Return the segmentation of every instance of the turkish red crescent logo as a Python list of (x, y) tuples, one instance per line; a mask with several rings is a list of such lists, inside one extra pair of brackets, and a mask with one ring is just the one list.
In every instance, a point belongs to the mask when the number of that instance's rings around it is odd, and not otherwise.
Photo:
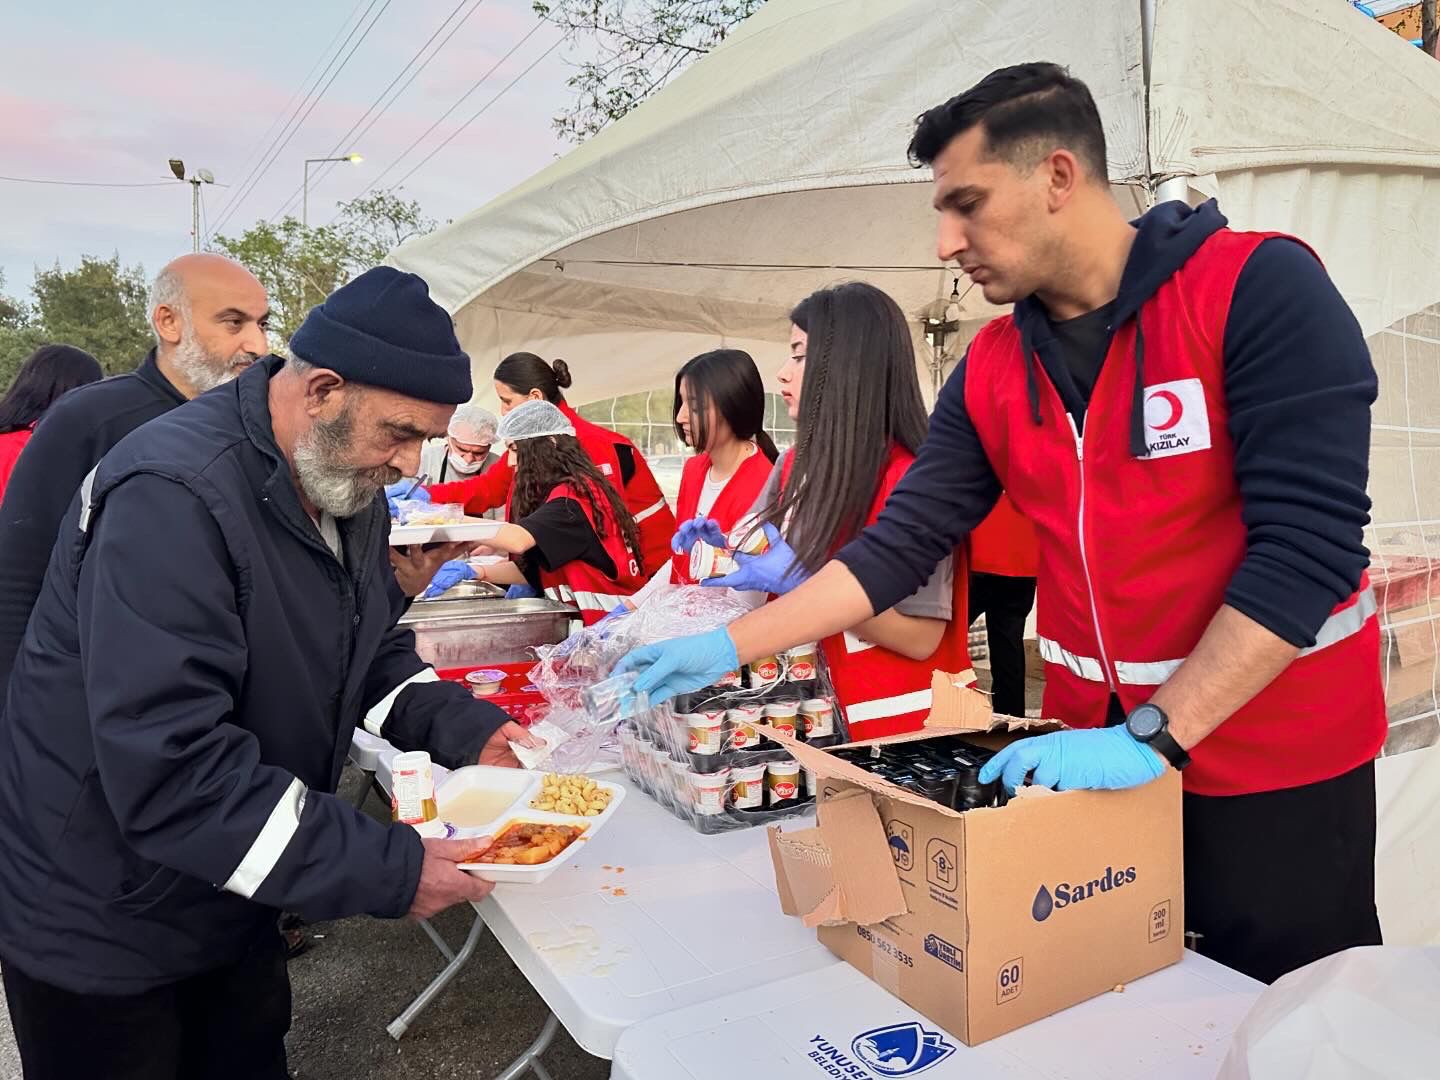
[(1162, 423), (1154, 423), (1149, 425), (1158, 431), (1166, 431), (1174, 428), (1181, 421), (1183, 414), (1183, 405), (1179, 397), (1173, 392), (1166, 390), (1158, 390), (1151, 395), (1148, 401), (1161, 400), (1169, 406), (1170, 416)]

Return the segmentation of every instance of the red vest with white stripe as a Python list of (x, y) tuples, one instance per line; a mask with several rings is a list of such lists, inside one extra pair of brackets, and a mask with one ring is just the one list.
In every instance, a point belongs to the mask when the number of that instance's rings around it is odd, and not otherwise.
[[(754, 506), (770, 475), (773, 464), (759, 449), (744, 461), (725, 484), (706, 516), (715, 521), (726, 536)], [(686, 461), (677, 500), (677, 516), (679, 521), (688, 521), (697, 514), (701, 491), (711, 466), (709, 454), (703, 452)], [(677, 585), (698, 584), (689, 574), (689, 550), (676, 554), (672, 553), (672, 582)]]
[[(848, 632), (826, 638), (821, 645), (837, 698), (843, 707), (851, 739), (857, 741), (920, 730), (932, 706), (932, 677), (935, 670), (953, 673), (966, 673), (972, 668), (968, 652), (968, 581), (964, 548), (954, 551), (951, 563), (952, 619), (947, 623), (936, 650), (924, 660), (914, 660)], [(914, 460), (914, 455), (894, 444), (880, 477), (865, 525), (875, 523), (887, 499)], [(782, 483), (787, 479), (794, 454), (786, 456)]]
[[(1149, 699), (1189, 654), (1224, 601), (1225, 589), (1247, 550), (1224, 388), (1223, 337), (1233, 289), (1247, 259), (1267, 235), (1221, 230), (1210, 237), (1143, 305), (1145, 458), (1132, 456), (1128, 434), (1136, 376), (1136, 319), (1116, 328), (1086, 412), (1082, 439), (1037, 358), (1041, 424), (1032, 418), (1020, 334), (1009, 315), (986, 326), (970, 346), (966, 368), (965, 404), (991, 464), (1015, 504), (1035, 525), (1039, 546), (1037, 617), (1041, 652), (1046, 662), (1045, 714), (1077, 727), (1101, 725), (1112, 691), (1128, 711)], [(1336, 607), (1310, 647), (1266, 688), (1191, 750), (1192, 764), (1183, 772), (1185, 790), (1204, 795), (1231, 795), (1293, 787), (1337, 776), (1373, 758), (1384, 740), (1386, 721), (1378, 658), (1379, 634), (1374, 594), (1365, 578), (1358, 591)]]
[(579, 559), (574, 559), (552, 570), (541, 568), (539, 576), (544, 593), (553, 600), (576, 606), (586, 627), (596, 623), (624, 599), (638, 590), (645, 582), (635, 558), (626, 545), (619, 526), (602, 493), (597, 493), (596, 499), (604, 529), (603, 535), (589, 504), (570, 483), (564, 483), (551, 490), (546, 502), (566, 497), (575, 501), (595, 530), (603, 548), (616, 567), (617, 575), (612, 577), (599, 568)]
[[(672, 556), (670, 542), (676, 530), (675, 518), (645, 459), (633, 442), (624, 436), (595, 424), (581, 416), (568, 404), (561, 402), (558, 406), (575, 427), (578, 439), (586, 446), (608, 441), (616, 471), (613, 476), (606, 474), (635, 520), (641, 543), (640, 561), (644, 572), (651, 575)], [(634, 473), (626, 483), (621, 475), (615, 448), (622, 445), (627, 447), (634, 463)]]

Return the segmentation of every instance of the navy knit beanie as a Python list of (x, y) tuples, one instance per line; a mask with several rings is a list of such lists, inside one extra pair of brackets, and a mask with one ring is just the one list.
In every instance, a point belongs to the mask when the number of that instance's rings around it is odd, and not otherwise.
[(385, 388), (407, 396), (436, 403), (459, 404), (469, 401), (472, 395), (470, 360), (457, 341), (450, 316), (429, 297), (427, 283), (420, 277), (385, 265), (370, 269), (329, 295), (322, 304), (312, 309), (290, 340), (291, 351), (299, 358), (361, 384)]

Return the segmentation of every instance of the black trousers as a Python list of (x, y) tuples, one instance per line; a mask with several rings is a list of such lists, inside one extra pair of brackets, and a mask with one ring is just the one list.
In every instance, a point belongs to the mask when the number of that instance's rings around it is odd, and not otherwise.
[(986, 617), (986, 629), (992, 679), (992, 702), (995, 713), (1022, 718), (1025, 714), (1025, 674), (1024, 629), (1026, 620), (1035, 600), (1036, 577), (1013, 577), (972, 571), (969, 578), (969, 625), (983, 613)]
[(79, 995), (34, 979), (11, 964), (3, 965), (4, 990), (26, 1080), (287, 1080), (284, 1038), (290, 1026), (291, 996), (282, 940), (278, 934), (268, 937), (237, 964), (132, 996)]
[(1200, 934), (1198, 952), (1266, 983), (1313, 961), (1354, 946), (1381, 944), (1381, 933), (1374, 900), (1374, 870), (1376, 815), (1374, 762), (1332, 779), (1292, 789), (1237, 796), (1183, 795), (1183, 816), (1186, 929)]

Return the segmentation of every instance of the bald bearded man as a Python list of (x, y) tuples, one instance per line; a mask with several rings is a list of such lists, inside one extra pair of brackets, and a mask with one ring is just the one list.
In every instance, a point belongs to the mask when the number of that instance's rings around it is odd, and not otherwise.
[(135, 371), (105, 379), (67, 394), (48, 411), (19, 458), (0, 507), (0, 708), (4, 701), (13, 662), (41, 586), (59, 525), (84, 477), (119, 440), (139, 426), (235, 376), (269, 351), (266, 332), (270, 312), (266, 290), (246, 268), (223, 256), (200, 253), (178, 257), (163, 268), (153, 282), (148, 311), (156, 343)]

